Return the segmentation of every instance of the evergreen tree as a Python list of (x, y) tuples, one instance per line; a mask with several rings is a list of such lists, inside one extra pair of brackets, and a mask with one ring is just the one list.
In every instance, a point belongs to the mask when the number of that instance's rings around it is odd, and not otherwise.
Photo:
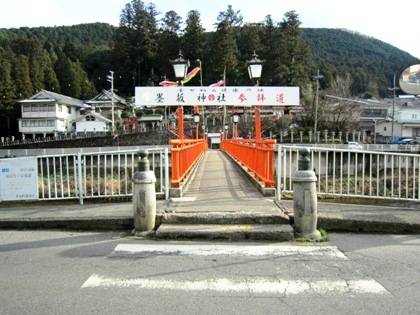
[(30, 78), (29, 63), (29, 57), (22, 55), (18, 55), (14, 60), (14, 65), (12, 73), (12, 77), (16, 88), (16, 94), (20, 99), (30, 97), (33, 93), (32, 83)]
[[(198, 65), (201, 64), (197, 60), (201, 61), (202, 71), (210, 71), (206, 67), (205, 60), (201, 60), (203, 56), (205, 42), (204, 41), (204, 32), (205, 30), (202, 26), (200, 18), (200, 12), (192, 10), (188, 12), (184, 30), (183, 29), (182, 44), (182, 49), (185, 53), (186, 58), (188, 58), (193, 61), (196, 61)], [(193, 78), (190, 84), (193, 85), (201, 85), (200, 79), (201, 77), (206, 78), (207, 76), (200, 72), (200, 76)], [(209, 85), (214, 82), (208, 82)], [(210, 67), (210, 63), (206, 65)]]
[[(158, 13), (154, 4), (149, 4), (147, 7), (141, 0), (133, 0), (129, 5), (127, 3), (120, 16), (120, 23), (115, 38), (115, 42), (118, 43), (115, 47), (114, 54), (115, 58), (116, 72), (121, 73), (136, 73), (136, 81), (137, 85), (146, 85), (151, 80), (155, 79), (153, 66), (157, 53), (157, 22), (156, 17)], [(122, 94), (129, 93), (125, 89)]]
[(55, 71), (58, 79), (60, 83), (60, 89), (62, 94), (72, 97), (77, 98), (81, 95), (81, 86), (78, 74), (79, 68), (63, 53), (61, 53), (58, 58), (58, 60), (55, 67)]
[(48, 65), (44, 70), (44, 86), (46, 90), (52, 91), (57, 93), (61, 93), (60, 86), (60, 84), (55, 73), (53, 65)]
[(281, 77), (280, 66), (282, 62), (281, 31), (279, 27), (275, 25), (275, 23), (270, 15), (265, 17), (262, 28), (262, 51), (260, 55), (265, 57), (263, 58), (270, 61), (264, 65), (264, 70), (262, 74), (262, 84), (272, 86), (276, 86), (281, 85)]
[(161, 24), (162, 30), (164, 32), (174, 33), (175, 34), (180, 35), (181, 30), (182, 26), (182, 19), (175, 11), (171, 10), (171, 11), (166, 12)]
[(301, 23), (298, 15), (294, 10), (286, 13), (284, 18), (280, 25), (281, 33), (281, 63), (278, 69), (280, 76), (281, 84), (287, 86), (303, 86), (309, 83), (309, 71), (312, 65), (311, 59), (310, 46), (302, 39), (302, 31), (300, 28)]
[(219, 25), (212, 39), (211, 46), (209, 50), (210, 54), (207, 58), (213, 69), (211, 77), (214, 82), (221, 79), (225, 76), (226, 85), (236, 85), (238, 76), (238, 59), (239, 53), (233, 31), (228, 22), (224, 19)]
[[(238, 49), (242, 54), (240, 57), (238, 65), (238, 76), (237, 80), (239, 85), (249, 85), (251, 84), (248, 72), (246, 65), (246, 61), (250, 59), (253, 56), (254, 52), (258, 54), (262, 53), (262, 47), (264, 46), (262, 42), (263, 35), (263, 31), (262, 27), (260, 23), (247, 23), (238, 30), (237, 34), (237, 39)], [(265, 72), (265, 66), (263, 72)]]
[(2, 122), (0, 125), (0, 135), (5, 135), (10, 136), (17, 133), (17, 123), (16, 119), (20, 116), (20, 107), (16, 103), (16, 94), (15, 87), (13, 82), (11, 73), (12, 65), (6, 58), (2, 58), (2, 56), (10, 55), (10, 51), (6, 52), (4, 49), (0, 48), (0, 121)]
[(29, 54), (28, 55), (30, 62), (30, 71), (31, 79), (34, 91), (35, 92), (45, 88), (44, 81), (45, 77), (44, 76), (44, 71), (45, 67), (51, 66), (48, 52), (45, 51), (41, 42), (34, 40), (30, 40), (28, 43)]
[(173, 70), (172, 66), (168, 60), (175, 59), (178, 55), (179, 51), (183, 48), (181, 46), (180, 35), (181, 31), (182, 19), (175, 11), (170, 11), (165, 14), (165, 18), (161, 22), (161, 30), (159, 35), (158, 46), (158, 64), (160, 65), (159, 69), (162, 76), (161, 80), (165, 78), (167, 79), (174, 78)]
[(234, 26), (238, 27), (242, 26), (243, 22), (243, 16), (240, 12), (240, 10), (236, 11), (233, 10), (232, 5), (228, 5), (227, 11), (223, 11), (219, 12), (219, 14), (217, 18), (218, 23), (225, 21), (227, 22), (229, 26), (236, 27)]
[(96, 95), (97, 95), (97, 92), (93, 83), (89, 80), (87, 75), (83, 68), (81, 63), (78, 61), (72, 63), (72, 67), (74, 68), (75, 75), (75, 79), (73, 84), (76, 86), (75, 93), (73, 97), (84, 100), (86, 100), (90, 99)]

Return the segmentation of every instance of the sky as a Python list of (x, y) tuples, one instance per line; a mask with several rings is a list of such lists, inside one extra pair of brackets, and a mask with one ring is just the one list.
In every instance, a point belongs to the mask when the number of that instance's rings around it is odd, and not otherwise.
[[(219, 13), (227, 10), (228, 5), (232, 5), (232, 9), (241, 13), (245, 22), (261, 22), (269, 14), (275, 22), (282, 22), (285, 13), (294, 10), (299, 16), (302, 28), (343, 28), (376, 38), (409, 53), (415, 57), (420, 58), (420, 43), (419, 36), (420, 24), (418, 18), (420, 11), (420, 0), (407, 0), (399, 2), (364, 0), (341, 1), (337, 0), (263, 0), (255, 1), (233, 0), (214, 0), (210, 1), (188, 0), (153, 0), (142, 2), (155, 4), (158, 11), (162, 13), (159, 17), (163, 17), (166, 12), (173, 10), (185, 20), (189, 11), (196, 10), (200, 13), (203, 26), (208, 30), (213, 30)], [(120, 14), (125, 5), (131, 3), (132, 0), (13, 0), (11, 1), (2, 1), (0, 13), (0, 28), (9, 28), (70, 25), (98, 22), (103, 22), (118, 26)]]

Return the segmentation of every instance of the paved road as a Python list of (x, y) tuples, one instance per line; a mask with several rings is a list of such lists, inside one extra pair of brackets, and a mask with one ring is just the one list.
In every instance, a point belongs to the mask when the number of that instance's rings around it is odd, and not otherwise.
[(410, 235), (355, 235), (331, 234), (331, 242), (314, 244), (287, 243), (157, 242), (140, 240), (117, 233), (87, 233), (40, 231), (0, 231), (0, 291), (0, 314), (117, 314), (198, 314), (318, 314), (322, 313), (345, 314), (417, 314), (420, 306), (420, 274), (419, 269), (420, 237)]

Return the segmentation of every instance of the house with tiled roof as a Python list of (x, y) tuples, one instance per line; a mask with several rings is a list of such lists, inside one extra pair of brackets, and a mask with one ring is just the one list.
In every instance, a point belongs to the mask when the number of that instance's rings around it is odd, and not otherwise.
[(92, 111), (99, 112), (103, 116), (109, 119), (112, 119), (112, 106), (114, 109), (114, 117), (115, 121), (119, 121), (123, 110), (127, 105), (126, 100), (118, 95), (107, 90), (102, 90), (98, 95), (91, 99), (85, 102), (87, 104), (91, 107)]
[(75, 126), (75, 132), (78, 134), (97, 134), (104, 133), (111, 129), (112, 120), (105, 117), (100, 113), (92, 110), (86, 110), (84, 114), (77, 118), (72, 121), (72, 125)]
[(77, 117), (81, 116), (81, 112), (89, 108), (83, 101), (53, 92), (45, 90), (42, 90), (29, 98), (16, 101), (21, 107), (22, 116), (19, 120), (19, 132), (22, 133), (22, 138), (29, 137), (35, 138), (40, 137), (56, 136), (58, 133), (66, 134), (74, 131), (75, 127), (71, 124)]
[(109, 91), (104, 90), (92, 99), (87, 101), (80, 100), (53, 92), (45, 90), (42, 90), (29, 98), (17, 101), (21, 106), (22, 116), (19, 120), (19, 132), (22, 133), (22, 138), (29, 137), (35, 138), (56, 137), (59, 135), (66, 135), (75, 133), (80, 134), (104, 132), (112, 130), (112, 110), (114, 110), (114, 125), (118, 125), (122, 112), (126, 105), (125, 99)]

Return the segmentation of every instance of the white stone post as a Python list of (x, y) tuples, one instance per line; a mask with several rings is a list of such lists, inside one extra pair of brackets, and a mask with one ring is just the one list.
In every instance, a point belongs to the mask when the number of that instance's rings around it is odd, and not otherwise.
[(134, 225), (133, 233), (135, 234), (152, 231), (154, 229), (156, 216), (156, 195), (155, 188), (156, 178), (154, 172), (150, 170), (148, 155), (148, 150), (139, 151), (138, 171), (134, 175), (132, 180), (133, 184), (133, 203)]
[(317, 178), (315, 172), (310, 169), (309, 149), (304, 148), (299, 150), (298, 170), (294, 174), (292, 179), (293, 183), (293, 200), (294, 222), (295, 237), (302, 238), (308, 238), (312, 240), (317, 240), (321, 239), (321, 235), (317, 228), (317, 197), (316, 186)]

